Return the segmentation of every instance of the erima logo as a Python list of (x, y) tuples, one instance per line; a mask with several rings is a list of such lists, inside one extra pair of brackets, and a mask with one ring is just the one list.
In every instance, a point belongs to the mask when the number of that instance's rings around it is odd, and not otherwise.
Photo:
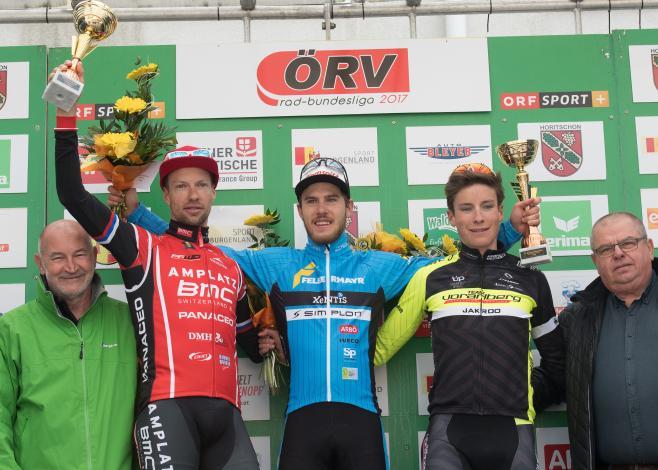
[(554, 216), (553, 217), (554, 222), (557, 229), (563, 232), (569, 233), (578, 228), (579, 222), (579, 215), (573, 218), (568, 220), (564, 220)]
[(297, 287), (300, 283), (302, 277), (310, 276), (314, 273), (316, 266), (313, 261), (306, 266), (298, 271), (295, 275), (293, 279), (293, 288)]

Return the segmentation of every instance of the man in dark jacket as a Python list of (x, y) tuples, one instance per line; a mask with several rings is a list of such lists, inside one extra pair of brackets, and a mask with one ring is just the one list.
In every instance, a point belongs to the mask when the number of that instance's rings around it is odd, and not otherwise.
[(566, 399), (573, 470), (587, 470), (658, 469), (658, 369), (655, 362), (658, 352), (658, 287), (656, 279), (658, 263), (654, 258), (654, 247), (641, 221), (630, 213), (619, 212), (606, 215), (595, 223), (591, 237), (592, 257), (600, 277), (572, 298), (573, 303), (563, 311), (558, 320), (565, 339), (566, 355)]

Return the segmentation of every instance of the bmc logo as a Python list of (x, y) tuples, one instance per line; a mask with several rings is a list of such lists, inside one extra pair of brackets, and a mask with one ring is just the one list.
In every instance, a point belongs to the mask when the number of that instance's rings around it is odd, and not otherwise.
[(358, 334), (359, 330), (358, 326), (347, 324), (345, 325), (341, 325), (339, 328), (339, 333), (344, 334)]
[(547, 470), (572, 470), (572, 465), (571, 461), (570, 448), (569, 444), (552, 444), (550, 445), (545, 445), (544, 450), (545, 464), (544, 468)]

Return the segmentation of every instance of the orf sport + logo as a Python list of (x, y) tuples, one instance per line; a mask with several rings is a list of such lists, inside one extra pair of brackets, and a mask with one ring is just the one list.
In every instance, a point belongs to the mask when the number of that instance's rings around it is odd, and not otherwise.
[(409, 93), (409, 78), (408, 50), (404, 48), (391, 48), (389, 49), (323, 50), (311, 49), (307, 50), (274, 52), (261, 60), (257, 68), (257, 89), (259, 98), (266, 104), (277, 107), (282, 99), (326, 95), (352, 95), (382, 93)]
[(567, 177), (573, 175), (582, 166), (583, 158), (583, 154), (582, 131), (580, 126), (573, 126), (573, 129), (563, 130), (554, 130), (550, 128), (553, 126), (540, 126), (542, 160), (544, 165), (549, 172), (560, 177)]
[(552, 250), (565, 252), (586, 250), (590, 250), (590, 241), (589, 237), (592, 225), (591, 203), (588, 199), (583, 201), (542, 201), (542, 232)]

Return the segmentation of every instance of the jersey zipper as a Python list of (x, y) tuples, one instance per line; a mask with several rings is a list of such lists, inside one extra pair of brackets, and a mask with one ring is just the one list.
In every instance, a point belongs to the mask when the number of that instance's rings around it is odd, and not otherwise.
[(327, 245), (325, 249), (325, 272), (326, 320), (326, 369), (327, 397), (327, 402), (332, 402), (331, 387), (331, 322), (330, 324), (331, 316), (330, 293), (330, 254), (329, 245)]
[(480, 319), (478, 326), (479, 334), (479, 344), (478, 359), (479, 361), (477, 375), (476, 391), (477, 409), (479, 414), (483, 414), (482, 401), (481, 399), (483, 386), (482, 381), (482, 373), (484, 366), (484, 355), (482, 342), (484, 326), (483, 305), (484, 281), (484, 258), (480, 255), (479, 265), (480, 275), (480, 309), (479, 313)]

